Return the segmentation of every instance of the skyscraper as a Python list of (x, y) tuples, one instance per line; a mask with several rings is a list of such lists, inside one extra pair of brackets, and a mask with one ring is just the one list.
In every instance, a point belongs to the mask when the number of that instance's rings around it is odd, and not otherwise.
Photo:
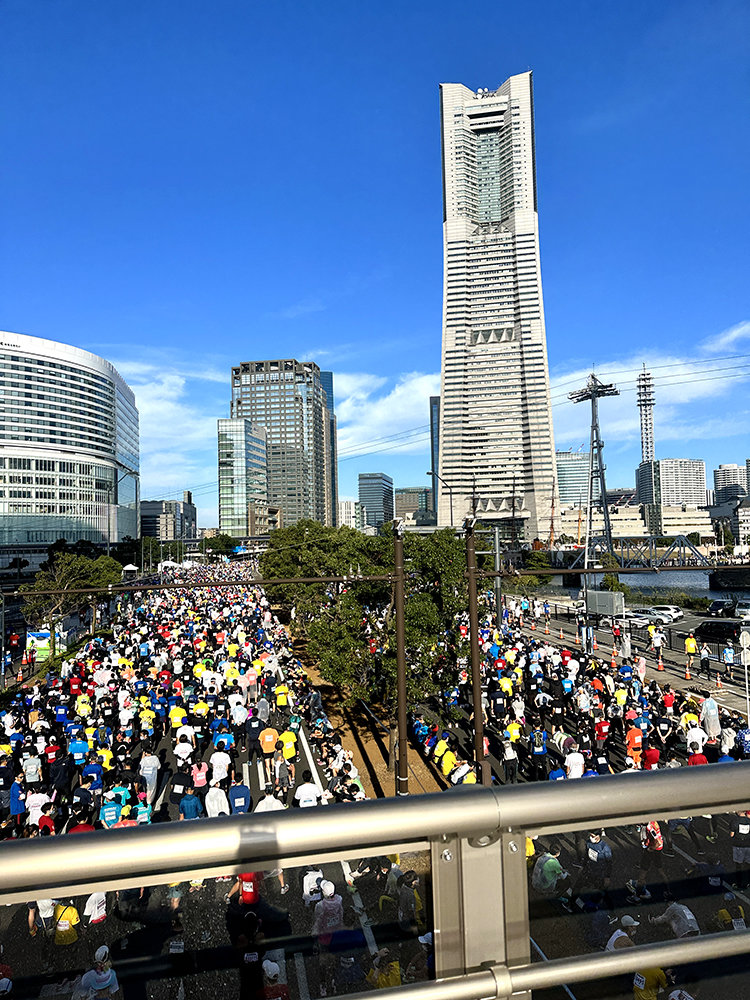
[(250, 514), (259, 506), (267, 506), (267, 462), (265, 433), (262, 428), (254, 427), (249, 419), (242, 418), (222, 419), (218, 422), (219, 531), (236, 538), (246, 538), (254, 533), (250, 524)]
[(748, 491), (748, 483), (747, 464), (744, 468), (733, 463), (721, 464), (713, 471), (715, 502), (716, 506), (737, 501), (746, 495)]
[(231, 417), (250, 419), (254, 425), (265, 429), (268, 470), (268, 504), (281, 510), (284, 524), (291, 525), (302, 519), (311, 519), (330, 526), (334, 519), (331, 502), (331, 477), (330, 414), (319, 367), (311, 362), (301, 362), (291, 359), (246, 362), (232, 368)]
[[(499, 521), (504, 535), (510, 535), (514, 520), (517, 538), (546, 537), (555, 482), (555, 464), (538, 240), (532, 81), (530, 72), (511, 77), (495, 91), (473, 91), (461, 84), (441, 84), (444, 213), (444, 296), (440, 433), (440, 474), (453, 491), (456, 524), (471, 510), (474, 486), (478, 500), (477, 514), (484, 520)], [(438, 524), (449, 524), (450, 491), (439, 482)]]
[[(585, 507), (588, 501), (588, 489), (590, 453), (577, 451), (556, 451), (557, 488), (561, 507)], [(599, 501), (601, 491), (599, 482), (595, 481), (593, 485), (592, 499), (595, 503)]]
[(432, 511), (437, 512), (437, 506), (438, 490), (437, 492), (438, 480), (434, 474), (439, 472), (439, 440), (440, 418), (440, 396), (431, 396), (429, 400), (430, 414), (430, 442), (431, 464), (430, 471), (433, 473), (431, 486), (432, 496)]
[(366, 523), (376, 528), (385, 523), (392, 521), (394, 517), (394, 491), (392, 478), (383, 473), (358, 474), (358, 487), (359, 501), (365, 508)]
[(335, 413), (334, 392), (333, 382), (334, 378), (332, 371), (320, 371), (321, 383), (326, 394), (327, 405), (329, 413), (329, 479), (331, 522), (334, 527), (338, 525), (338, 481), (337, 458), (337, 426)]

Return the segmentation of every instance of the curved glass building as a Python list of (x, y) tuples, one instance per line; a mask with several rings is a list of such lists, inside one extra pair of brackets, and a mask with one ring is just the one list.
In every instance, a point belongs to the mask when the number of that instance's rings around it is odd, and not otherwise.
[(85, 350), (33, 336), (0, 332), (0, 545), (47, 545), (62, 537), (69, 541), (116, 542), (127, 536), (139, 537), (139, 433), (138, 414), (133, 393), (111, 363)]

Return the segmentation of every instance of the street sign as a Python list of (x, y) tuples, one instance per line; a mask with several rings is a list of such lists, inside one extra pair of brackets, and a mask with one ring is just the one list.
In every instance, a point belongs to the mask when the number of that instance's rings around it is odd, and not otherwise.
[(740, 635), (740, 645), (744, 651), (750, 647), (750, 629), (743, 628)]

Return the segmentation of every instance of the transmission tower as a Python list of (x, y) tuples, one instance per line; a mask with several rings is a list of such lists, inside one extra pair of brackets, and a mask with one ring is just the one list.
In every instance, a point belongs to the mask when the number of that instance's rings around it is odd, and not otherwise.
[(655, 457), (654, 444), (653, 414), (654, 402), (654, 390), (653, 377), (644, 364), (642, 372), (637, 377), (637, 402), (640, 412), (640, 422), (642, 462), (653, 462)]
[(611, 526), (606, 495), (605, 470), (603, 459), (603, 444), (600, 432), (598, 410), (598, 400), (603, 397), (619, 395), (619, 390), (612, 384), (603, 384), (592, 372), (584, 388), (569, 393), (568, 398), (575, 403), (591, 400), (591, 422), (589, 470), (587, 489), (587, 508), (586, 545), (584, 561), (584, 568), (588, 568), (590, 552), (590, 542), (593, 532), (593, 505), (594, 483), (598, 481), (604, 522), (604, 531), (608, 554), (614, 555), (613, 548)]

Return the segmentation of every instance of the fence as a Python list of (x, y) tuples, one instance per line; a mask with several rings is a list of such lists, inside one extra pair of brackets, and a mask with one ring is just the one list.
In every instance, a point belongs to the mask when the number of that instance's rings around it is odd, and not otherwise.
[(436, 980), (377, 991), (380, 998), (443, 998), (447, 1000), (520, 997), (529, 998), (531, 990), (601, 978), (663, 964), (675, 965), (750, 952), (750, 931), (743, 930), (559, 959), (545, 963), (531, 963), (525, 837), (632, 823), (710, 812), (738, 811), (747, 807), (750, 762), (735, 764), (639, 774), (634, 797), (632, 774), (574, 783), (537, 783), (500, 789), (475, 787), (412, 798), (383, 799), (359, 804), (240, 816), (8, 843), (0, 845), (0, 903), (11, 904), (35, 898), (219, 876), (227, 873), (309, 863), (341, 862), (341, 858), (426, 849), (430, 853)]

